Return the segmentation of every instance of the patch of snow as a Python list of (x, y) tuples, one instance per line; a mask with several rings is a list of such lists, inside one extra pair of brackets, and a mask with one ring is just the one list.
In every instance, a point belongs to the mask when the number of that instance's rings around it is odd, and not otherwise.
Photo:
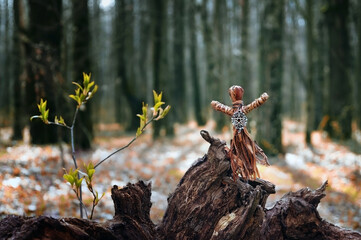
[(37, 207), (36, 208), (36, 204), (32, 204), (28, 206), (28, 210), (33, 212), (36, 211)]
[(2, 182), (3, 186), (9, 186), (7, 187), (18, 188), (16, 187), (20, 186), (21, 182), (22, 181), (20, 177), (17, 177), (13, 178), (7, 179)]
[(118, 187), (122, 187), (126, 185), (128, 183), (123, 181), (117, 180), (112, 180), (111, 182), (111, 186), (117, 185)]
[(290, 153), (286, 153), (285, 158), (285, 160), (288, 166), (295, 169), (302, 169), (306, 170), (307, 168), (307, 166), (305, 162), (305, 159), (301, 156), (294, 154)]

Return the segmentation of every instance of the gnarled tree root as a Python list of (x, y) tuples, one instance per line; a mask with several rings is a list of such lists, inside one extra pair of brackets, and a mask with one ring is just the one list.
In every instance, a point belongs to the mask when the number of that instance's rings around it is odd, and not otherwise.
[(284, 239), (361, 239), (361, 233), (341, 228), (325, 221), (320, 217), (316, 209), (320, 201), (325, 195), (327, 181), (319, 188), (315, 190), (305, 188), (285, 195), (269, 210), (265, 209), (265, 204), (269, 195), (275, 193), (275, 186), (270, 182), (260, 179), (245, 181), (241, 179), (233, 182), (231, 167), (225, 147), (225, 142), (210, 136), (207, 131), (201, 131), (202, 137), (211, 144), (207, 154), (192, 165), (180, 181), (175, 191), (168, 197), (168, 206), (162, 222), (157, 226), (151, 221), (149, 216), (151, 205), (151, 185), (141, 181), (135, 184), (129, 184), (125, 187), (119, 189), (116, 185), (112, 189), (112, 197), (115, 208), (115, 215), (113, 219), (101, 224), (94, 221), (74, 218), (55, 219), (43, 216), (30, 218), (10, 215), (0, 221), (0, 239), (168, 239)]

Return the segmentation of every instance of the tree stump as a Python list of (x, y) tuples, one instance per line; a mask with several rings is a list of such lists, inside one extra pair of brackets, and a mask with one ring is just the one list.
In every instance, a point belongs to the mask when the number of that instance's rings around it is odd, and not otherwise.
[(123, 188), (112, 187), (112, 197), (115, 209), (115, 214), (113, 219), (103, 223), (83, 219), (71, 218), (56, 219), (44, 216), (36, 217), (23, 217), (10, 215), (0, 221), (0, 239), (161, 239), (281, 239), (361, 239), (360, 233), (335, 226), (323, 220), (318, 213), (316, 208), (320, 201), (325, 195), (327, 181), (319, 188), (315, 190), (305, 188), (285, 195), (270, 209), (265, 209), (265, 204), (269, 195), (275, 193), (275, 186), (270, 182), (260, 179), (244, 181), (240, 178), (233, 182), (230, 162), (225, 149), (225, 142), (212, 137), (205, 131), (201, 131), (202, 137), (211, 144), (207, 154), (195, 162), (183, 176), (174, 192), (168, 197), (168, 206), (162, 222), (157, 226), (150, 220), (151, 196), (151, 183), (147, 184), (141, 181), (135, 184), (129, 184)]

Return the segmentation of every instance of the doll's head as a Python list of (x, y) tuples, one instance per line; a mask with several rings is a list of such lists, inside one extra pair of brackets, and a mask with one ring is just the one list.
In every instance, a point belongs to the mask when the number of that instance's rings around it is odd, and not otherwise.
[(234, 86), (230, 87), (228, 91), (229, 91), (230, 99), (231, 97), (232, 102), (241, 101), (242, 101), (243, 97), (243, 95), (244, 91), (242, 87), (237, 85), (232, 85)]

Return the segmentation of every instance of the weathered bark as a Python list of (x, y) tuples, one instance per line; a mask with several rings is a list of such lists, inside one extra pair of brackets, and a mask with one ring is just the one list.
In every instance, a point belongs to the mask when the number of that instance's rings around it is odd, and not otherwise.
[(321, 199), (326, 195), (324, 192), (327, 185), (327, 181), (322, 184), (322, 186), (315, 190), (304, 188), (296, 192), (290, 192), (284, 195), (275, 205), (272, 209), (266, 211), (265, 220), (261, 228), (261, 233), (262, 239), (344, 239), (361, 239), (361, 233), (343, 229), (325, 221), (322, 219), (316, 209)]
[(10, 215), (0, 221), (0, 239), (144, 239), (267, 239), (361, 239), (361, 234), (357, 232), (340, 228), (323, 220), (318, 213), (316, 208), (320, 201), (325, 195), (326, 181), (320, 188), (313, 190), (306, 188), (286, 194), (275, 205), (272, 209), (265, 209), (266, 200), (270, 194), (275, 193), (275, 186), (270, 182), (260, 179), (246, 182), (240, 178), (235, 183), (232, 179), (232, 173), (228, 155), (225, 149), (225, 142), (210, 136), (207, 131), (201, 131), (203, 138), (211, 144), (207, 154), (193, 164), (180, 181), (174, 193), (170, 195), (166, 212), (162, 222), (157, 227), (150, 219), (149, 214), (151, 206), (151, 185), (141, 181), (135, 184), (129, 184), (125, 187), (120, 189), (115, 185), (112, 190), (112, 197), (115, 208), (115, 215), (113, 219), (105, 223), (73, 218), (56, 219), (42, 216), (33, 218), (22, 217)]
[(112, 198), (114, 202), (115, 214), (113, 220), (108, 223), (109, 228), (113, 230), (116, 236), (122, 236), (122, 239), (148, 239), (150, 240), (158, 238), (155, 223), (154, 225), (150, 218), (150, 211), (152, 204), (150, 200), (151, 196), (151, 184), (146, 185), (142, 180), (136, 184), (129, 184), (125, 187), (118, 190), (118, 186), (114, 185), (111, 191), (112, 193)]
[(202, 137), (212, 144), (207, 155), (200, 159), (189, 169), (181, 180), (175, 191), (168, 200), (168, 207), (161, 226), (166, 239), (232, 239), (236, 237), (238, 239), (245, 239), (254, 234), (253, 230), (262, 223), (263, 213), (263, 205), (270, 194), (275, 192), (273, 183), (265, 181), (249, 181), (252, 185), (242, 181), (233, 182), (231, 178), (232, 174), (230, 163), (225, 148), (225, 142), (213, 138), (206, 132), (202, 130)]
[(149, 213), (151, 205), (150, 199), (151, 193), (151, 185), (141, 181), (135, 184), (129, 184), (125, 187), (119, 190), (115, 185), (112, 190), (112, 198), (114, 202), (115, 210), (115, 215), (113, 219), (105, 223), (99, 223), (90, 220), (73, 218), (65, 218), (57, 219), (50, 217), (43, 216), (37, 217), (23, 217), (10, 215), (0, 221), (0, 239), (12, 239), (16, 240), (35, 239), (52, 239), (56, 240), (71, 239), (125, 239), (148, 239), (150, 240), (157, 239), (157, 232), (154, 224), (151, 222)]

